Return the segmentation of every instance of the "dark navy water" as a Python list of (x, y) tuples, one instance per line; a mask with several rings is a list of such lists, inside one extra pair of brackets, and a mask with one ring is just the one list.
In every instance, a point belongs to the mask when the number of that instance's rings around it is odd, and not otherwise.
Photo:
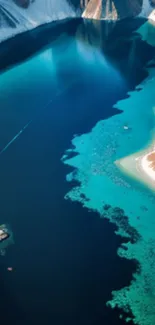
[[(88, 132), (98, 120), (107, 118), (119, 112), (112, 107), (119, 99), (126, 97), (127, 91), (131, 90), (147, 75), (143, 68), (153, 55), (153, 49), (140, 40), (138, 36), (131, 33), (144, 22), (140, 20), (130, 20), (114, 25), (109, 25), (105, 22), (95, 25), (91, 23), (87, 24), (78, 19), (61, 24), (44, 26), (35, 31), (24, 34), (2, 44), (0, 50), (0, 66), (2, 70), (10, 69), (0, 75), (1, 94), (0, 99), (0, 142), (1, 150), (13, 138), (28, 121), (32, 121), (28, 127), (0, 156), (0, 219), (1, 223), (9, 223), (13, 231), (15, 244), (9, 247), (4, 257), (0, 257), (0, 278), (1, 296), (0, 300), (1, 314), (1, 323), (6, 324), (82, 325), (124, 325), (123, 320), (119, 320), (118, 312), (105, 307), (106, 301), (110, 299), (112, 290), (128, 285), (132, 278), (132, 273), (136, 267), (135, 263), (120, 259), (117, 255), (117, 249), (122, 239), (114, 234), (115, 228), (105, 220), (101, 219), (98, 214), (87, 210), (80, 205), (64, 199), (65, 195), (73, 185), (66, 182), (65, 175), (71, 170), (61, 162), (61, 157), (69, 146), (73, 135)], [(52, 73), (49, 74), (51, 62), (49, 54), (52, 47)], [(30, 55), (35, 55), (29, 62), (23, 63)], [(48, 64), (47, 68), (42, 61), (42, 55)], [(13, 272), (6, 271), (8, 266), (13, 267)], [(53, 41), (57, 39), (57, 43), (53, 47)], [(59, 89), (60, 94), (56, 95)]]

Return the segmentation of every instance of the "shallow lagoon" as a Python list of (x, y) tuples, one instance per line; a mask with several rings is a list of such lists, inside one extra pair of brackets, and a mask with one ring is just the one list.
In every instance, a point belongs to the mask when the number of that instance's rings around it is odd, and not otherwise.
[[(107, 120), (100, 120), (89, 133), (75, 137), (72, 141), (73, 148), (71, 151), (76, 156), (69, 158), (70, 152), (63, 159), (66, 164), (75, 168), (74, 172), (67, 176), (67, 181), (74, 180), (81, 183), (69, 192), (66, 197), (74, 201), (78, 200), (86, 207), (100, 213), (101, 217), (107, 218), (113, 223), (117, 225), (118, 229), (116, 233), (123, 237), (129, 238), (129, 241), (121, 246), (118, 251), (119, 256), (124, 258), (137, 260), (139, 264), (137, 270), (129, 287), (125, 287), (118, 291), (113, 291), (113, 300), (106, 304), (113, 308), (118, 307), (128, 313), (132, 313), (133, 317), (126, 317), (127, 322), (132, 318), (136, 324), (145, 325), (150, 325), (154, 323), (155, 319), (154, 307), (155, 299), (155, 286), (154, 261), (155, 251), (154, 247), (155, 239), (154, 235), (155, 225), (154, 217), (155, 207), (155, 201), (154, 192), (129, 177), (119, 170), (115, 162), (144, 148), (154, 140), (154, 111), (155, 95), (154, 91), (155, 87), (155, 71), (153, 66), (147, 69), (149, 76), (131, 92), (128, 92), (128, 98), (118, 101), (113, 107), (117, 108), (123, 113), (114, 116)], [(155, 32), (153, 24), (151, 33)], [(136, 32), (141, 34), (142, 28)], [(148, 30), (147, 22), (144, 27)], [(128, 129), (124, 128), (127, 124)]]

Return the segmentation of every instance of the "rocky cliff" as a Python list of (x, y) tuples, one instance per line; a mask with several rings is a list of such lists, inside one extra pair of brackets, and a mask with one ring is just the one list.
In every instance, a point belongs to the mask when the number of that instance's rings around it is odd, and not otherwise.
[(123, 19), (127, 17), (134, 17), (140, 15), (147, 17), (155, 6), (155, 0), (122, 0), (124, 1), (118, 0), (90, 0), (86, 6), (84, 11), (81, 15), (85, 18), (106, 19), (112, 20), (111, 19), (115, 20), (118, 19)]
[(0, 41), (12, 36), (23, 31), (34, 28), (39, 25), (53, 21), (70, 17), (77, 17), (82, 16), (83, 18), (98, 19), (106, 19), (110, 20), (117, 19), (121, 19), (127, 17), (141, 15), (147, 17), (151, 12), (155, 6), (155, 0), (87, 0), (0, 0)]

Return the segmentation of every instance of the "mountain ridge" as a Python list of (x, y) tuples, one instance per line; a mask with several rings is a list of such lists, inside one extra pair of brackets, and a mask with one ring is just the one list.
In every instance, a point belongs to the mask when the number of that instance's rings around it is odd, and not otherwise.
[(147, 18), (155, 7), (155, 0), (124, 0), (122, 5), (122, 0), (0, 0), (0, 42), (6, 39), (14, 36), (19, 33), (32, 29), (40, 25), (54, 21), (67, 18), (80, 17), (91, 19), (102, 19), (113, 20), (120, 19), (128, 17), (142, 16)]

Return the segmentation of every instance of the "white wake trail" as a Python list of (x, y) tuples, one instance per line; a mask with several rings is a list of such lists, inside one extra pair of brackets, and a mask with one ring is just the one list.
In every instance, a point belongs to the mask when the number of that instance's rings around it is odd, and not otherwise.
[(0, 155), (6, 151), (14, 141), (20, 137), (20, 136), (29, 125), (31, 124), (32, 120), (30, 120), (16, 135), (10, 140), (4, 148), (0, 151)]

